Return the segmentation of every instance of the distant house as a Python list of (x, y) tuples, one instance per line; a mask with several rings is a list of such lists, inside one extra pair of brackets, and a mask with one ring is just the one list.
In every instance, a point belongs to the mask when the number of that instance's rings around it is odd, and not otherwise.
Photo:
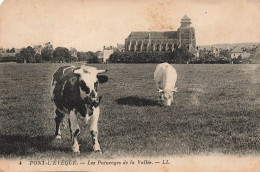
[(15, 57), (16, 52), (9, 52), (8, 50), (4, 49), (1, 47), (0, 50), (0, 57)]
[(260, 53), (260, 44), (258, 45), (253, 47), (253, 54), (255, 55), (259, 55)]
[(71, 56), (73, 57), (77, 57), (77, 50), (75, 48), (71, 47), (69, 51)]
[(243, 59), (248, 58), (252, 55), (251, 54), (247, 52), (245, 47), (238, 46), (234, 48), (231, 52), (231, 57), (232, 59), (240, 57)]
[(104, 63), (107, 62), (108, 58), (109, 60), (110, 55), (114, 53), (114, 50), (112, 46), (108, 47), (105, 47), (104, 45), (103, 50), (103, 61)]
[(0, 52), (0, 57), (15, 57), (15, 54), (17, 53), (10, 53), (4, 52)]
[(35, 50), (36, 54), (41, 54), (42, 49), (45, 47), (52, 47), (51, 43), (49, 42), (46, 43), (41, 45), (34, 45), (33, 48)]
[(117, 47), (114, 47), (114, 51), (125, 52), (125, 45), (123, 44), (117, 44)]
[(0, 54), (5, 53), (7, 51), (1, 47), (0, 50)]
[(15, 54), (17, 53), (13, 52), (7, 52), (5, 49), (1, 48), (0, 49), (0, 62), (17, 61), (16, 60)]
[(219, 54), (221, 49), (219, 48), (211, 47), (211, 51), (215, 57), (219, 57)]
[(259, 53), (260, 55), (260, 44), (257, 46), (256, 47), (255, 51)]
[(197, 47), (195, 51), (196, 51), (194, 54), (196, 58), (199, 58), (200, 54), (200, 47)]
[(19, 49), (15, 48), (15, 53), (20, 53), (22, 49), (21, 48)]
[(220, 51), (222, 50), (221, 48), (217, 48), (214, 46), (209, 47), (210, 46), (206, 47), (202, 48), (204, 49), (198, 48), (196, 49), (200, 52), (195, 55), (197, 57), (203, 57), (207, 58), (212, 57), (219, 58), (220, 56)]
[(103, 52), (99, 50), (99, 51), (96, 52), (97, 57), (99, 61), (99, 62), (103, 62)]
[(41, 54), (41, 49), (42, 51), (43, 47), (42, 45), (34, 45), (33, 48), (35, 50), (36, 54)]

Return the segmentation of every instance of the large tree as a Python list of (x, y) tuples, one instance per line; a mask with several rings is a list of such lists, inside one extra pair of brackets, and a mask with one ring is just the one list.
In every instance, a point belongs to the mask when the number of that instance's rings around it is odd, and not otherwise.
[(222, 57), (231, 58), (231, 52), (229, 50), (225, 49), (224, 49), (222, 50), (221, 50), (219, 54), (221, 58)]
[(53, 50), (54, 52), (53, 47), (50, 43), (46, 43), (44, 46), (44, 47), (41, 51), (41, 59), (44, 61), (52, 61), (53, 59)]
[(36, 52), (35, 51), (32, 47), (28, 46), (27, 48), (23, 48), (19, 54), (17, 55), (18, 59), (16, 59), (20, 62), (29, 63), (34, 63), (35, 61), (35, 56)]
[(96, 54), (93, 52), (89, 51), (87, 52), (77, 52), (78, 61), (87, 61), (88, 63), (94, 60), (91, 60), (96, 57)]
[(71, 57), (70, 53), (68, 49), (63, 47), (59, 47), (55, 48), (55, 49), (53, 53), (54, 61), (57, 62), (65, 62), (63, 61), (69, 62), (71, 61)]

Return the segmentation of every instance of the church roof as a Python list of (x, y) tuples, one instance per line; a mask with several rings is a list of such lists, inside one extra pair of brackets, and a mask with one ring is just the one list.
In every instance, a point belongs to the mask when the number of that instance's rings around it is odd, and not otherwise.
[(238, 46), (234, 48), (231, 52), (232, 53), (243, 53), (244, 51), (243, 52), (243, 47), (242, 46)]
[(182, 18), (181, 20), (190, 20), (190, 18), (185, 14)]
[(125, 46), (125, 44), (117, 44), (117, 48), (124, 48)]
[(128, 37), (128, 38), (141, 39), (149, 39), (150, 36), (150, 39), (160, 38), (163, 39), (176, 39), (177, 37), (177, 31), (166, 31), (164, 32), (131, 32), (131, 33)]
[(179, 27), (190, 27), (191, 21), (191, 20), (186, 14), (182, 17), (181, 22), (181, 26)]

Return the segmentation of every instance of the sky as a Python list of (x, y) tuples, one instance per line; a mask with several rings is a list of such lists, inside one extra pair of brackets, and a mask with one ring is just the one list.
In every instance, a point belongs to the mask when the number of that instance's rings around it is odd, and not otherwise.
[(186, 14), (191, 18), (191, 26), (195, 28), (195, 33), (197, 45), (207, 45), (223, 43), (260, 42), (260, 0), (5, 0), (0, 7), (0, 47), (7, 48), (20, 48), (30, 46), (43, 44), (49, 42), (56, 47), (61, 46), (69, 48), (74, 47), (79, 51), (93, 51), (102, 50), (104, 46), (116, 46), (118, 42), (123, 45), (125, 40), (132, 31), (176, 31), (180, 25), (181, 18)]

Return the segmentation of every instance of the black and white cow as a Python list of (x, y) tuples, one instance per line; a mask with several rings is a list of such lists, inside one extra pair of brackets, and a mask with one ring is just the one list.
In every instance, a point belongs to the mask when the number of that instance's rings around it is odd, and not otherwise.
[(102, 96), (98, 96), (98, 83), (103, 83), (108, 81), (108, 77), (100, 74), (106, 72), (106, 70), (98, 70), (94, 67), (86, 66), (82, 65), (81, 67), (69, 66), (60, 67), (54, 74), (52, 78), (51, 84), (51, 88), (52, 100), (54, 103), (55, 110), (55, 114), (56, 130), (55, 135), (57, 139), (61, 139), (61, 134), (60, 125), (63, 121), (65, 116), (67, 116), (69, 120), (68, 119), (73, 144), (72, 147), (73, 152), (80, 152), (77, 137), (80, 132), (80, 128), (78, 122), (78, 118), (82, 118), (86, 124), (90, 120), (90, 132), (92, 137), (93, 143), (93, 150), (96, 152), (102, 152), (98, 140), (98, 122), (100, 110), (99, 105)]

